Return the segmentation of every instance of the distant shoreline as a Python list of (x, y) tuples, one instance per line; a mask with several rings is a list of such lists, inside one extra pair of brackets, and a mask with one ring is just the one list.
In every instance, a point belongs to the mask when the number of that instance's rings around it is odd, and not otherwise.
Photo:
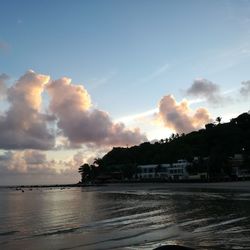
[(86, 185), (88, 184), (50, 184), (46, 185), (46, 184), (44, 185), (8, 185), (0, 186), (0, 188), (11, 188), (9, 189), (18, 188), (63, 188), (78, 187), (95, 186), (100, 186), (96, 184)]
[(158, 189), (180, 189), (184, 188), (205, 189), (224, 189), (241, 190), (250, 191), (250, 180), (242, 181), (220, 182), (203, 182), (195, 183), (188, 182), (190, 183), (184, 182), (146, 182), (148, 183), (142, 182), (126, 182), (114, 183), (92, 184), (89, 185), (85, 184), (63, 184), (41, 185), (20, 185), (0, 186), (0, 188), (18, 189), (16, 190), (25, 189), (48, 188), (58, 188), (62, 189), (71, 188), (82, 187), (80, 188), (89, 187), (104, 187), (110, 189), (114, 188), (115, 189), (119, 187), (119, 189), (125, 188), (126, 189), (131, 187), (141, 189), (147, 188)]

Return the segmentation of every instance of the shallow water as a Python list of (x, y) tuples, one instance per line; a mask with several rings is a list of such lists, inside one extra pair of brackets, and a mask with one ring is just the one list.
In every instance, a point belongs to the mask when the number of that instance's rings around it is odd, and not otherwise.
[(246, 190), (234, 189), (206, 189), (197, 187), (193, 188), (189, 187), (161, 185), (144, 184), (140, 185), (114, 185), (95, 187), (63, 189), (49, 189), (43, 188), (30, 190), (26, 189), (24, 193), (11, 189), (0, 189), (0, 249), (42, 249), (66, 249), (85, 249), (89, 250), (116, 249), (152, 249), (163, 244), (178, 244), (201, 249), (250, 249), (250, 192)]

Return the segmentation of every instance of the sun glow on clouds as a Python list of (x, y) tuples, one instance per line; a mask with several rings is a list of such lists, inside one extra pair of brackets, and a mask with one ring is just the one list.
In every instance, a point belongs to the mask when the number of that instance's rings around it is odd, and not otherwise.
[[(135, 114), (130, 115), (121, 117), (117, 119), (114, 120), (117, 122), (122, 122), (126, 124), (128, 124), (137, 120), (139, 120), (146, 117), (152, 116), (152, 117), (157, 113), (159, 112), (159, 108), (154, 108)], [(196, 104), (201, 103), (206, 101), (206, 99), (196, 98), (197, 99), (192, 99), (187, 102), (190, 104)]]
[(51, 111), (57, 118), (57, 126), (65, 137), (72, 143), (76, 145), (80, 145), (84, 143), (90, 143), (98, 145), (120, 146), (125, 145), (133, 145), (146, 140), (145, 135), (141, 134), (140, 130), (136, 128), (132, 130), (127, 129), (122, 123), (117, 123), (113, 121), (107, 112), (94, 108), (89, 108), (92, 106), (90, 97), (87, 91), (83, 86), (73, 85), (70, 80), (66, 78), (63, 78), (55, 81), (51, 81), (47, 88), (49, 95), (51, 99), (49, 107)]
[(172, 95), (169, 95), (162, 98), (159, 104), (158, 108), (151, 109), (147, 111), (136, 114), (119, 118), (117, 121), (121, 121), (125, 123), (128, 127), (134, 127), (138, 126), (144, 131), (145, 131), (149, 140), (160, 139), (169, 137), (173, 133), (186, 133), (195, 130), (199, 129), (212, 120), (208, 111), (204, 108), (200, 108), (195, 111), (193, 111), (190, 107), (191, 104), (196, 104), (204, 102), (206, 100), (200, 98), (194, 99), (189, 101), (185, 99), (178, 103)]
[[(214, 118), (222, 115), (220, 112), (224, 108), (225, 104), (232, 104), (236, 99), (248, 98), (250, 95), (249, 87), (250, 85), (248, 81), (242, 83), (241, 88), (230, 89), (222, 92), (219, 87), (219, 85), (203, 78), (197, 78), (186, 91), (182, 91), (184, 95), (192, 96), (192, 99), (183, 99), (182, 101), (178, 102), (173, 95), (168, 95), (162, 98), (158, 108), (154, 108), (143, 112), (118, 118), (117, 121), (122, 121), (129, 127), (139, 127), (144, 131), (145, 131), (149, 140), (167, 138), (173, 133), (185, 133), (202, 128), (207, 123), (213, 121), (210, 112), (205, 108), (200, 107), (201, 104), (207, 106), (212, 107)], [(244, 111), (234, 111), (230, 108), (230, 113), (223, 113), (223, 121), (229, 121), (229, 119)], [(229, 96), (233, 95), (234, 99)]]
[(200, 108), (194, 111), (190, 109), (188, 101), (184, 100), (178, 103), (172, 95), (167, 95), (162, 98), (159, 104), (159, 114), (158, 116), (165, 126), (172, 129), (179, 134), (183, 133), (187, 133), (201, 128), (207, 123), (212, 121), (208, 110), (204, 108)]
[[(83, 85), (74, 84), (70, 78), (64, 77), (54, 81), (50, 76), (38, 74), (33, 71), (29, 70), (7, 89), (5, 85), (6, 75), (1, 75), (1, 85), (9, 105), (8, 109), (0, 114), (0, 150), (4, 150), (0, 156), (0, 172), (4, 175), (13, 176), (17, 174), (37, 176), (69, 176), (73, 182), (78, 181), (77, 167), (85, 162), (92, 163), (94, 158), (102, 156), (114, 146), (127, 146), (139, 144), (148, 140), (167, 138), (173, 133), (187, 133), (202, 128), (207, 123), (212, 121), (211, 116), (207, 109), (201, 107), (193, 108), (192, 104), (208, 103), (214, 100), (219, 101), (224, 99), (216, 84), (204, 79), (195, 80), (193, 85), (186, 91), (196, 99), (189, 100), (185, 99), (178, 102), (173, 95), (163, 96), (156, 107), (146, 111), (112, 120), (108, 113), (95, 107), (87, 90)], [(246, 99), (250, 94), (249, 82), (243, 82), (241, 89), (242, 94)]]
[[(101, 110), (93, 107), (89, 93), (82, 85), (77, 85), (72, 83), (71, 79), (64, 77), (57, 80), (50, 79), (50, 76), (38, 74), (31, 70), (29, 70), (8, 88), (5, 83), (6, 75), (1, 75), (1, 90), (5, 90), (6, 95), (9, 106), (0, 116), (0, 149), (4, 150), (0, 156), (0, 172), (11, 176), (15, 173), (24, 174), (32, 174), (33, 176), (67, 174), (74, 176), (73, 172), (77, 174), (77, 168), (83, 163), (93, 161), (94, 157), (94, 152), (97, 157), (107, 151), (113, 146), (121, 146), (138, 144), (147, 140), (146, 136), (137, 128), (129, 129), (123, 123), (113, 121), (107, 112)], [(44, 93), (48, 93), (49, 100), (43, 101)], [(65, 157), (65, 150), (71, 151), (71, 156)], [(57, 155), (56, 159), (51, 156)], [(52, 151), (61, 153), (56, 154)]]
[(128, 116), (126, 116), (116, 119), (117, 122), (122, 122), (129, 128), (140, 127), (141, 130), (145, 132), (149, 141), (160, 140), (160, 139), (169, 137), (173, 132), (172, 130), (165, 127), (160, 123), (157, 120), (157, 115), (159, 112), (159, 108), (155, 108), (147, 111), (135, 114)]

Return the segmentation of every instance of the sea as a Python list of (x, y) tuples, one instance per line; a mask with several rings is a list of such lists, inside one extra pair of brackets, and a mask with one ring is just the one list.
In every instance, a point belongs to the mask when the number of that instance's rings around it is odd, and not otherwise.
[(192, 183), (188, 184), (176, 183), (159, 183), (113, 184), (97, 186), (65, 188), (51, 188), (47, 187), (31, 188), (23, 188), (23, 192), (14, 188), (0, 188), (0, 250), (6, 250), (74, 250), (104, 250), (119, 249), (123, 250), (146, 249), (152, 249), (164, 245), (180, 245), (200, 249), (250, 249), (250, 182), (236, 183)]

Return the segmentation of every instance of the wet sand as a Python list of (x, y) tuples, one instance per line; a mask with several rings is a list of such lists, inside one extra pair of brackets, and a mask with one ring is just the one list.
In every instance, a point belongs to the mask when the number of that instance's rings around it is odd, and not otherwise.
[(236, 181), (234, 182), (219, 182), (197, 183), (126, 183), (108, 184), (104, 186), (103, 187), (104, 190), (125, 190), (130, 189), (145, 190), (145, 188), (149, 190), (154, 190), (161, 189), (159, 190), (170, 189), (174, 190), (183, 189), (195, 189), (208, 190), (212, 189), (223, 190), (223, 189), (228, 191), (232, 190), (245, 191), (250, 191), (250, 181)]
[(28, 190), (23, 193), (14, 189), (1, 189), (0, 196), (0, 249), (11, 250), (27, 249), (32, 250), (42, 250), (46, 249), (61, 250), (71, 249), (100, 250), (114, 249), (125, 250), (151, 250), (161, 245), (168, 244), (178, 244), (202, 250), (225, 249), (249, 249), (250, 241), (250, 181), (242, 182), (208, 183), (139, 183), (111, 184), (100, 186), (93, 186), (65, 188), (43, 188)]

